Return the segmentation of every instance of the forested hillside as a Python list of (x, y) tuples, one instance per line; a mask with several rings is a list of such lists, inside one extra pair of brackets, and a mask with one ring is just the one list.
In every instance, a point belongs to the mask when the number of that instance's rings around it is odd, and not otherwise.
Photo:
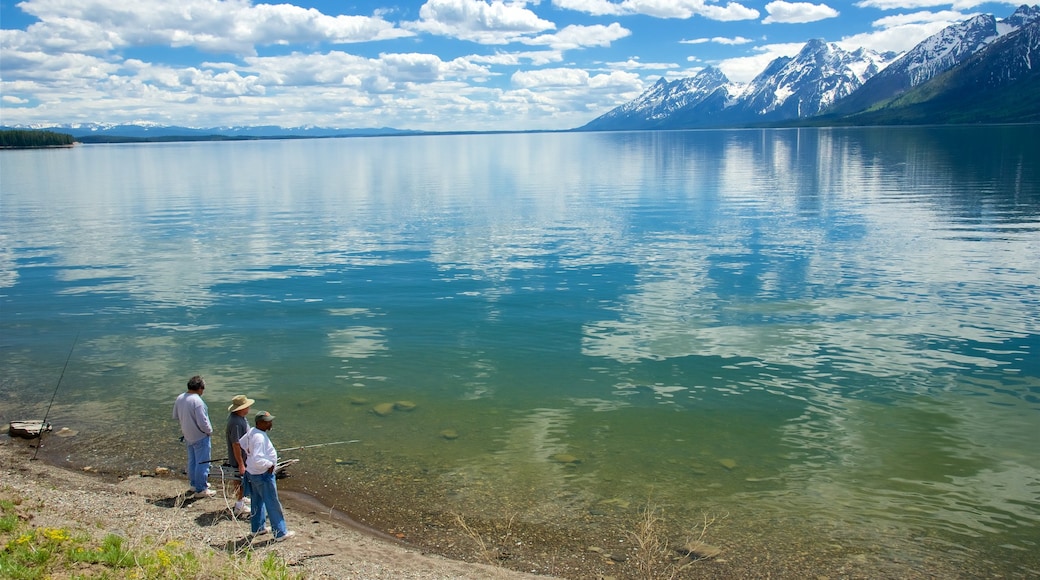
[(74, 145), (74, 139), (71, 135), (57, 132), (40, 130), (0, 130), (0, 148), (27, 148), (50, 147), (68, 147)]

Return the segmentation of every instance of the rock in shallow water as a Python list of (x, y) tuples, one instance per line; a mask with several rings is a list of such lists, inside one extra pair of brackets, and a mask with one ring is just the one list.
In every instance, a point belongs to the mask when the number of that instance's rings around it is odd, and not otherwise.
[(386, 416), (390, 414), (394, 411), (395, 405), (394, 403), (381, 403), (373, 406), (373, 412), (380, 416)]
[(575, 465), (580, 463), (581, 461), (579, 458), (573, 455), (565, 453), (560, 453), (552, 456), (552, 460), (566, 465)]

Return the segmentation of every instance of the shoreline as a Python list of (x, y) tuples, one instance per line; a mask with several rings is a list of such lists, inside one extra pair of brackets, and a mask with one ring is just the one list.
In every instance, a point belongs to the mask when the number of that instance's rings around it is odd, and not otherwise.
[[(106, 530), (131, 538), (156, 533), (202, 550), (235, 554), (276, 555), (306, 578), (391, 579), (414, 580), (451, 579), (517, 580), (543, 578), (606, 580), (633, 578), (709, 578), (713, 579), (787, 577), (913, 580), (940, 577), (963, 578), (987, 576), (1030, 577), (1037, 570), (1024, 559), (1017, 564), (1002, 560), (999, 551), (976, 544), (962, 549), (935, 539), (858, 526), (820, 512), (805, 519), (774, 514), (720, 513), (720, 520), (705, 521), (700, 536), (670, 533), (667, 523), (676, 519), (666, 506), (652, 514), (656, 528), (645, 534), (640, 528), (646, 521), (644, 506), (607, 506), (600, 503), (580, 520), (529, 520), (495, 512), (497, 504), (485, 503), (484, 511), (459, 513), (429, 507), (423, 480), (408, 472), (368, 473), (340, 492), (351, 500), (343, 504), (321, 500), (330, 489), (307, 485), (307, 470), (278, 483), (289, 527), (298, 536), (277, 545), (269, 539), (248, 540), (249, 521), (231, 516), (232, 501), (219, 494), (203, 500), (184, 500), (188, 480), (175, 469), (162, 469), (163, 475), (142, 476), (136, 469), (156, 470), (128, 457), (118, 458), (91, 445), (86, 454), (78, 439), (52, 434), (36, 461), (30, 461), (36, 441), (10, 437), (0, 429), (0, 496), (12, 489), (45, 508), (34, 516), (33, 527), (51, 525)], [(716, 552), (700, 557), (682, 548), (696, 542)], [(211, 482), (220, 491), (219, 479)]]
[(149, 536), (172, 539), (202, 550), (237, 552), (248, 549), (261, 556), (273, 551), (293, 569), (309, 578), (407, 579), (417, 580), (452, 579), (518, 580), (550, 577), (519, 572), (500, 567), (449, 559), (423, 550), (361, 524), (345, 514), (298, 492), (286, 492), (282, 498), (288, 520), (297, 537), (277, 544), (261, 535), (249, 542), (249, 522), (232, 516), (228, 500), (221, 494), (202, 500), (184, 499), (187, 482), (177, 475), (133, 475), (119, 477), (64, 468), (39, 457), (32, 461), (33, 441), (0, 434), (0, 491), (41, 506), (32, 516), (31, 527), (51, 526), (118, 534), (131, 539)]

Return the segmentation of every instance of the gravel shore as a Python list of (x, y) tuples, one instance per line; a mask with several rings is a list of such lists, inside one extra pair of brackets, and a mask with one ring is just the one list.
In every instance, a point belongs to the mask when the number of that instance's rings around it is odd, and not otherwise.
[(211, 498), (196, 500), (185, 498), (186, 481), (174, 475), (136, 475), (120, 478), (64, 469), (33, 459), (33, 442), (4, 436), (0, 440), (0, 491), (44, 507), (33, 513), (31, 526), (99, 530), (132, 538), (148, 536), (180, 542), (206, 549), (231, 551), (250, 549), (261, 556), (273, 550), (290, 565), (292, 570), (305, 574), (307, 578), (386, 579), (400, 580), (465, 579), (502, 580), (546, 578), (486, 565), (456, 561), (426, 553), (378, 532), (366, 530), (343, 514), (308, 501), (306, 497), (289, 494), (283, 498), (288, 526), (298, 534), (286, 542), (274, 543), (269, 535), (259, 536), (250, 543), (248, 521), (232, 517), (229, 502), (221, 492)]

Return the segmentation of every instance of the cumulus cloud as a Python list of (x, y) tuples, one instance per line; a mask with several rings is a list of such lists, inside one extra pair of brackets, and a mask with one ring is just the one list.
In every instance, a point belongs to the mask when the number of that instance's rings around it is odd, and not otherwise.
[(921, 11), (912, 13), (887, 16), (874, 21), (871, 25), (877, 30), (846, 36), (837, 43), (848, 51), (863, 47), (881, 52), (889, 51), (902, 52), (909, 50), (930, 36), (939, 32), (944, 28), (956, 22), (965, 20), (973, 15), (954, 11), (940, 11), (936, 12)]
[(939, 22), (913, 23), (844, 37), (837, 43), (842, 47), (848, 50), (863, 47), (881, 52), (892, 51), (899, 53), (909, 50), (930, 36), (937, 33), (953, 22)]
[(561, 51), (555, 50), (539, 50), (535, 51), (526, 51), (498, 52), (488, 55), (470, 55), (465, 58), (472, 63), (481, 63), (498, 66), (518, 66), (522, 63), (526, 62), (532, 65), (539, 66), (559, 62), (563, 60), (563, 55)]
[(750, 82), (756, 76), (764, 70), (768, 64), (777, 58), (785, 56), (789, 57), (795, 55), (804, 47), (804, 43), (782, 43), (765, 45), (756, 48), (757, 54), (749, 56), (726, 59), (718, 63), (718, 67), (732, 82), (743, 83)]
[(735, 2), (730, 2), (723, 6), (703, 0), (623, 0), (619, 3), (608, 0), (553, 0), (553, 6), (599, 16), (612, 15), (643, 15), (666, 19), (686, 19), (697, 16), (720, 21), (731, 21), (757, 19), (759, 15), (758, 11)]
[(295, 53), (283, 56), (251, 57), (246, 59), (247, 69), (268, 85), (289, 86), (334, 86), (363, 88), (377, 92), (391, 92), (402, 89), (401, 85), (411, 83), (430, 83), (447, 80), (474, 79), (485, 79), (491, 74), (487, 68), (463, 58), (445, 61), (436, 55), (420, 53), (396, 53), (382, 54), (375, 59), (358, 56), (339, 51), (331, 51), (327, 53)]
[(807, 23), (837, 17), (839, 12), (824, 4), (815, 4), (804, 2), (788, 2), (780, 0), (776, 0), (767, 4), (765, 8), (770, 15), (764, 19), (762, 23)]
[(39, 49), (48, 51), (75, 50), (82, 52), (98, 52), (115, 50), (126, 47), (158, 45), (176, 47), (192, 47), (202, 51), (254, 54), (256, 46), (305, 42), (354, 43), (405, 37), (414, 33), (396, 27), (379, 16), (326, 15), (313, 8), (308, 9), (289, 4), (253, 4), (247, 0), (177, 0), (137, 0), (130, 2), (119, 0), (25, 0), (17, 5), (25, 12), (41, 20), (27, 28), (26, 33)]
[(702, 44), (711, 43), (725, 45), (740, 45), (753, 42), (752, 40), (741, 36), (737, 36), (732, 38), (721, 37), (686, 39), (680, 41), (681, 44)]
[[(968, 10), (990, 2), (985, 0), (866, 0), (862, 0), (854, 5), (863, 8), (875, 8), (883, 10), (911, 10), (921, 8), (945, 7), (949, 6), (956, 10)], [(1017, 0), (996, 0), (1000, 3), (1015, 6), (1023, 3)]]
[(420, 9), (420, 20), (406, 25), (414, 30), (486, 44), (506, 44), (514, 41), (521, 37), (555, 29), (554, 24), (537, 16), (534, 12), (519, 4), (506, 4), (502, 2), (489, 3), (481, 0), (428, 0)]
[(885, 29), (913, 24), (932, 23), (941, 23), (945, 26), (954, 22), (966, 20), (975, 15), (952, 11), (943, 11), (935, 12), (921, 11), (916, 13), (894, 15), (885, 17), (876, 20), (871, 24), (876, 28)]
[(614, 85), (631, 86), (633, 81), (638, 82), (638, 75), (619, 71), (612, 72), (608, 74), (590, 75), (586, 70), (570, 68), (554, 68), (529, 71), (519, 71), (513, 74), (511, 80), (513, 86), (524, 89), (531, 89), (551, 87), (581, 87), (585, 86), (601, 88)]
[(558, 50), (567, 50), (593, 46), (609, 46), (612, 42), (630, 35), (631, 31), (622, 27), (617, 23), (613, 23), (607, 26), (597, 25), (586, 26), (578, 25), (570, 25), (556, 33), (543, 35), (528, 39), (521, 39), (524, 44), (533, 45), (546, 45)]
[(616, 70), (669, 70), (678, 68), (678, 64), (672, 63), (644, 62), (633, 56), (626, 61), (607, 63), (607, 66)]

